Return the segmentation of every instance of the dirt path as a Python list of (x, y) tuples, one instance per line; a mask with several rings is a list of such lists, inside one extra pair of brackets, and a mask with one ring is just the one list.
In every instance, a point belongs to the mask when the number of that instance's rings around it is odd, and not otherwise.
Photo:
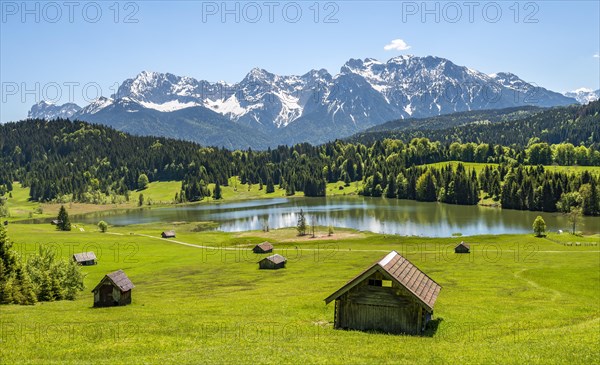
[(522, 274), (529, 269), (523, 269), (513, 273), (513, 274), (515, 278), (525, 281), (527, 284), (538, 290), (546, 290), (551, 292), (553, 296), (549, 299), (554, 302), (555, 301), (560, 297), (563, 295), (558, 291), (554, 289), (546, 287), (544, 287), (533, 281), (529, 279), (523, 277)]
[[(239, 245), (230, 247), (218, 247), (194, 244), (172, 239), (167, 239), (160, 237), (137, 233), (133, 235), (141, 236), (173, 243), (196, 248), (216, 250), (220, 250), (235, 251), (253, 246), (254, 245), (249, 246), (245, 244), (242, 246)], [(585, 250), (585, 251), (568, 250), (562, 251), (552, 251), (536, 251), (536, 253), (600, 253), (600, 250), (592, 251)], [(343, 249), (344, 252), (376, 252), (389, 253), (390, 249)], [(322, 251), (324, 248), (303, 248), (296, 246), (294, 250), (303, 251)], [(439, 251), (434, 250), (432, 251), (416, 251), (415, 253), (421, 254), (424, 253), (439, 253)], [(329, 240), (322, 240), (326, 243)], [(515, 250), (506, 250), (510, 252)], [(112, 233), (116, 235), (120, 233)]]
[[(135, 233), (134, 235), (146, 237), (174, 243), (182, 245), (196, 248), (216, 250), (222, 250), (237, 251), (243, 248), (238, 246), (230, 247), (218, 247), (201, 245), (193, 244), (176, 240), (163, 238), (144, 234)], [(348, 252), (379, 252), (388, 253), (390, 250), (376, 250), (354, 249), (349, 249)], [(302, 251), (322, 251), (324, 248), (301, 248), (296, 246), (295, 250)], [(430, 252), (436, 252), (435, 250)]]

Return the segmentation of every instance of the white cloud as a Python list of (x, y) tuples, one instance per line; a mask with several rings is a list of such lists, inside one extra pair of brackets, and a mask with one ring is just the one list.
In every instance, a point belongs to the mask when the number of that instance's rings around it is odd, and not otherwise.
[(598, 53), (597, 53), (592, 56), (595, 58), (600, 58), (600, 54)]
[(394, 39), (388, 44), (384, 46), (384, 50), (386, 51), (395, 50), (402, 51), (407, 50), (411, 48), (404, 40), (400, 39)]

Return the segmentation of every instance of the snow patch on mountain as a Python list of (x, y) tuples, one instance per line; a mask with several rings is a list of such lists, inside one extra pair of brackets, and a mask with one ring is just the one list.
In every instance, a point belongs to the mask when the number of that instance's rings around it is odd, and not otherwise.
[(202, 104), (193, 102), (183, 103), (177, 100), (170, 101), (160, 104), (149, 102), (140, 101), (140, 104), (147, 108), (148, 108), (163, 112), (170, 112), (187, 108), (194, 107)]
[(90, 104), (83, 108), (80, 112), (80, 114), (95, 114), (114, 103), (114, 101), (112, 98), (100, 97), (91, 102)]
[(569, 92), (565, 92), (564, 95), (575, 99), (581, 104), (586, 104), (593, 101), (600, 99), (600, 89), (594, 91), (594, 90), (587, 88), (583, 87)]
[(69, 118), (79, 111), (81, 107), (74, 103), (66, 103), (62, 105), (58, 105), (50, 103), (43, 100), (32, 106), (28, 114), (28, 118), (34, 118), (50, 120), (50, 119), (63, 118)]

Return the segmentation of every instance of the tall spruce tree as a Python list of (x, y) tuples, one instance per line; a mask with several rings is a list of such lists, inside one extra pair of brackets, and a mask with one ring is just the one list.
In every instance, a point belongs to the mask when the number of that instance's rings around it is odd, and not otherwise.
[(303, 210), (301, 209), (298, 217), (297, 226), (298, 235), (301, 236), (302, 236), (306, 235), (306, 231), (307, 227), (306, 219), (304, 215)]
[(218, 180), (217, 179), (213, 193), (213, 199), (218, 200), (222, 199), (222, 192), (220, 184)]
[(64, 206), (65, 205), (61, 205), (57, 218), (58, 221), (57, 228), (58, 229), (62, 231), (71, 231), (71, 225), (68, 214)]

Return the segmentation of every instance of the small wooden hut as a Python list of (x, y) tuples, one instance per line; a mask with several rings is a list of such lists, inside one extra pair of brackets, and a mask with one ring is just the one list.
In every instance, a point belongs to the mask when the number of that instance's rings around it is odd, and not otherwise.
[(272, 252), (274, 247), (273, 246), (271, 243), (267, 242), (264, 242), (257, 245), (253, 248), (253, 252), (257, 254), (271, 253)]
[(168, 230), (170, 231), (165, 231), (161, 233), (162, 238), (175, 238), (176, 236), (175, 231), (173, 230)]
[(107, 274), (92, 291), (94, 294), (94, 307), (99, 307), (120, 306), (130, 304), (132, 300), (131, 295), (131, 291), (134, 287), (134, 285), (122, 270), (120, 270)]
[(395, 334), (422, 334), (426, 324), (432, 317), (434, 304), (441, 289), (439, 285), (406, 259), (394, 250), (379, 261), (369, 267), (338, 290), (325, 299), (326, 304), (335, 300), (334, 329), (350, 329), (366, 331), (372, 330)]
[(96, 259), (97, 260), (96, 256), (94, 252), (85, 252), (81, 253), (77, 253), (73, 255), (73, 260), (78, 264), (84, 266), (96, 265), (97, 263)]
[(285, 265), (287, 261), (286, 258), (278, 254), (276, 254), (267, 257), (259, 261), (259, 269), (276, 269), (285, 268)]
[(456, 246), (454, 250), (456, 254), (470, 253), (470, 246), (467, 244), (463, 242), (462, 242)]

